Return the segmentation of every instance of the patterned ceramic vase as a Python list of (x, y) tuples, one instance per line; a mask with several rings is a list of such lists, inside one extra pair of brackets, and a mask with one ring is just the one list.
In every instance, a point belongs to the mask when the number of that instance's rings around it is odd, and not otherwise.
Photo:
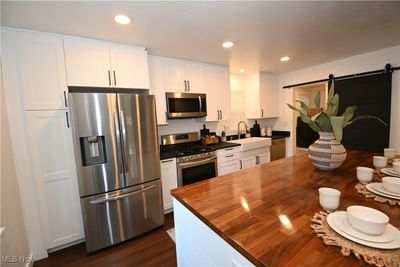
[(338, 167), (343, 163), (346, 158), (346, 151), (343, 145), (336, 140), (334, 133), (330, 132), (319, 132), (320, 138), (309, 146), (309, 150), (308, 154), (310, 159), (314, 166), (321, 170), (332, 170)]

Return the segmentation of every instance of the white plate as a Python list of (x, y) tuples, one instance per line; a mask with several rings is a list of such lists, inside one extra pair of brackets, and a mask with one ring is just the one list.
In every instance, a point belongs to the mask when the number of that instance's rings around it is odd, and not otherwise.
[(382, 193), (396, 197), (400, 197), (400, 194), (397, 194), (393, 192), (389, 191), (388, 190), (384, 188), (383, 183), (377, 183), (372, 187), (376, 190)]
[(382, 172), (385, 174), (392, 176), (400, 177), (400, 173), (399, 173), (393, 170), (395, 169), (392, 168), (382, 168), (381, 171)]
[(380, 183), (369, 183), (371, 184), (367, 184), (366, 187), (367, 190), (378, 195), (393, 199), (400, 200), (400, 197), (395, 196), (393, 195), (387, 194), (377, 190), (376, 187), (377, 185), (378, 187), (381, 186), (382, 188), (382, 184)]
[(396, 228), (395, 236), (394, 240), (390, 242), (386, 243), (379, 243), (371, 242), (360, 239), (359, 239), (348, 234), (339, 229), (339, 227), (334, 223), (334, 219), (338, 212), (334, 212), (336, 213), (332, 213), (327, 216), (327, 222), (330, 227), (336, 232), (340, 235), (356, 243), (367, 246), (375, 248), (384, 249), (395, 249), (400, 248), (400, 231)]
[(396, 235), (396, 229), (392, 225), (388, 224), (383, 234), (379, 235), (370, 235), (360, 232), (351, 226), (347, 218), (347, 212), (343, 211), (339, 212), (336, 212), (336, 214), (333, 220), (336, 226), (345, 233), (357, 238), (360, 239), (371, 242), (378, 243), (387, 243), (393, 241)]

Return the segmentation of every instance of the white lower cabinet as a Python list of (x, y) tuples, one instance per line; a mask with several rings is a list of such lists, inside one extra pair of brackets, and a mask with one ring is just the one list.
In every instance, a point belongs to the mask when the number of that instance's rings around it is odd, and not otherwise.
[(46, 248), (51, 249), (83, 238), (84, 237), (76, 170), (74, 158), (73, 145), (70, 128), (68, 128), (67, 119), (68, 113), (64, 110), (48, 110), (44, 111), (26, 111), (27, 125), (27, 130), (30, 148), (31, 165), (33, 169), (32, 177), (35, 181), (41, 220), (46, 243)]
[(237, 146), (238, 147), (233, 147), (217, 150), (217, 158), (218, 172), (218, 176), (219, 176), (231, 173), (240, 170), (240, 162), (239, 158), (240, 156), (239, 147)]
[(175, 228), (176, 250), (178, 266), (233, 266), (237, 267), (254, 266), (252, 263), (206, 225), (178, 201), (174, 198), (174, 218)]
[(241, 169), (245, 169), (253, 167), (257, 165), (270, 162), (270, 147), (263, 147), (265, 148), (260, 148), (242, 152), (240, 154), (240, 165)]
[(267, 163), (271, 161), (270, 157), (270, 153), (268, 152), (264, 152), (266, 153), (259, 154), (258, 157), (258, 161), (256, 161), (256, 164), (260, 164)]
[(241, 164), (240, 165), (241, 169), (245, 169), (253, 167), (256, 165), (256, 158), (255, 156), (251, 156), (249, 157), (245, 157), (240, 159)]
[(160, 161), (161, 167), (161, 174), (162, 188), (163, 194), (164, 212), (170, 212), (173, 207), (173, 199), (170, 193), (171, 190), (177, 188), (177, 169), (176, 158), (170, 158), (172, 159), (168, 159), (162, 160)]

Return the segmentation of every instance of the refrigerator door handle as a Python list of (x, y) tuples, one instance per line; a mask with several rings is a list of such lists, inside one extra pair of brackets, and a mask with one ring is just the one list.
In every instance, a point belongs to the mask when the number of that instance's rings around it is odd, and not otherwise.
[[(115, 138), (117, 151), (117, 155), (121, 155), (120, 146), (121, 148), (120, 133), (120, 132), (118, 120), (118, 114), (115, 110), (114, 113), (114, 124)], [(119, 173), (122, 174), (123, 172), (122, 161), (119, 156), (117, 156), (118, 168)]]
[(128, 150), (127, 143), (126, 130), (126, 126), (125, 115), (123, 111), (120, 111), (121, 130), (122, 134), (121, 133), (122, 139), (122, 149), (123, 153), (122, 153), (125, 169), (125, 173), (129, 173), (128, 159), (128, 155), (127, 150)]
[(158, 186), (157, 185), (153, 185), (146, 188), (128, 193), (120, 195), (113, 197), (111, 197), (107, 198), (107, 197), (95, 200), (90, 201), (90, 204), (99, 204), (103, 203), (108, 202), (119, 200), (123, 198), (128, 197), (130, 196), (139, 194), (154, 188)]

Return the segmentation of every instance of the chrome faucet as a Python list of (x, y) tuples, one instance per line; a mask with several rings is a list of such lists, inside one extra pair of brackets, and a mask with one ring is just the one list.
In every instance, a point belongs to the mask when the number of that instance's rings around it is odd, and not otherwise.
[(238, 132), (237, 130), (238, 139), (240, 139), (240, 127), (241, 123), (243, 123), (245, 127), (246, 131), (246, 134), (248, 132), (248, 128), (247, 124), (243, 121), (240, 121), (238, 124)]

